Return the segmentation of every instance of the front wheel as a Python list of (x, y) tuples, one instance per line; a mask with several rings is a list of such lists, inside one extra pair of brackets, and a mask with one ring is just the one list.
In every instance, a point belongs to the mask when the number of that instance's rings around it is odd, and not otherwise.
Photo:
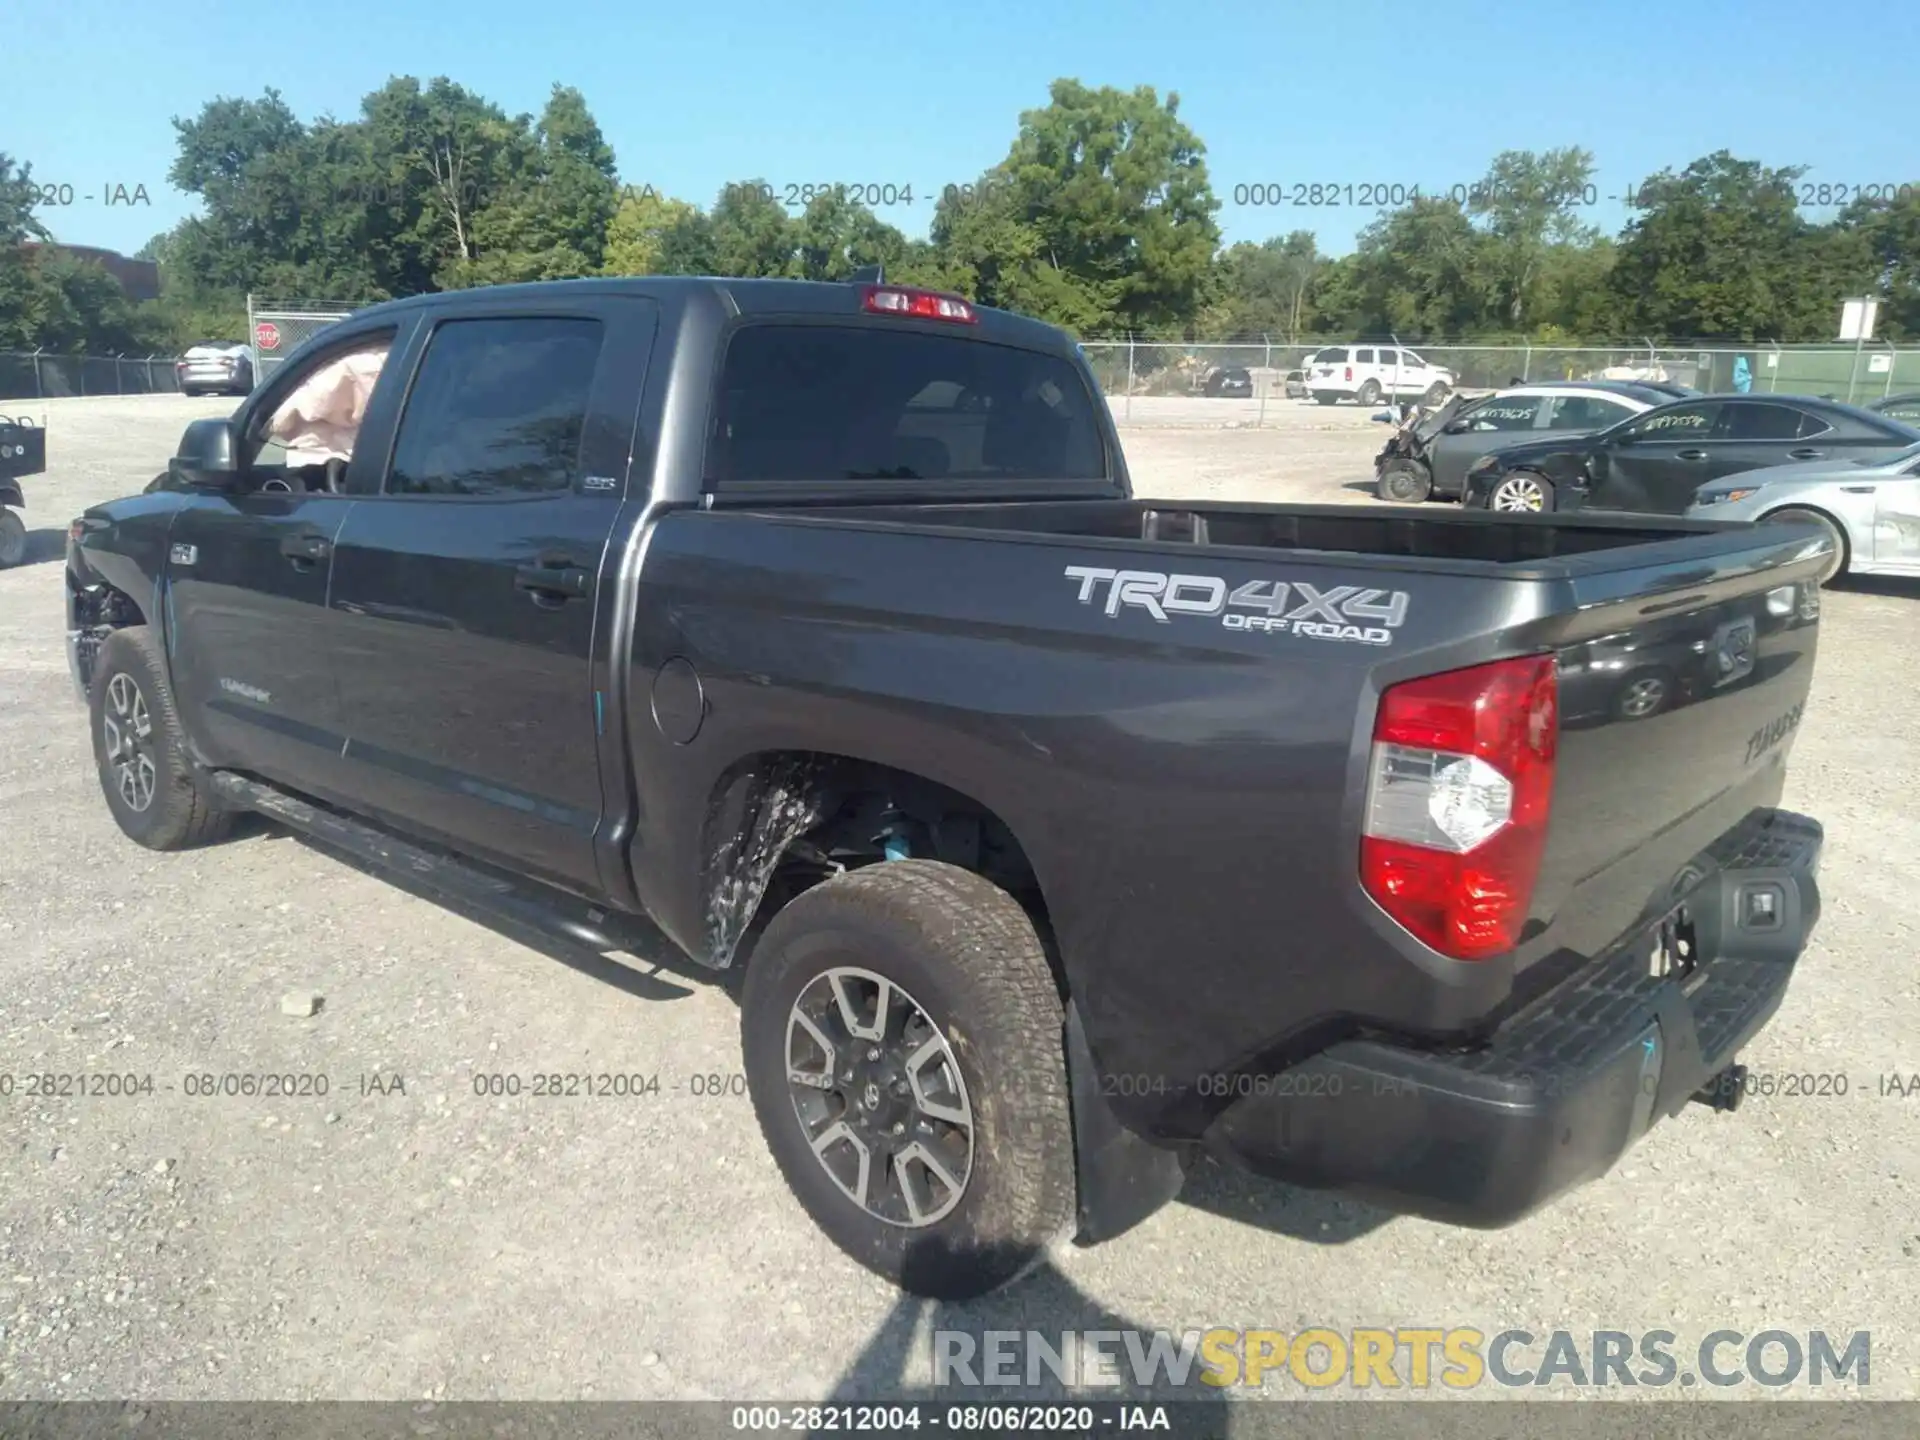
[(1817, 583), (1823, 587), (1846, 574), (1850, 561), (1850, 548), (1844, 531), (1829, 517), (1822, 513), (1806, 508), (1786, 508), (1763, 517), (1767, 523), (1793, 523), (1809, 525), (1824, 533), (1833, 547), (1833, 555), (1818, 576)]
[(108, 806), (123, 833), (146, 848), (164, 852), (219, 840), (232, 825), (233, 814), (217, 807), (189, 764), (178, 713), (147, 626), (116, 630), (100, 649), (90, 689), (90, 716), (99, 778)]
[(1378, 479), (1379, 495), (1382, 500), (1397, 504), (1417, 504), (1428, 500), (1432, 489), (1432, 476), (1425, 466), (1411, 460), (1399, 459), (1387, 463)]
[(1510, 513), (1540, 513), (1554, 509), (1554, 494), (1552, 484), (1538, 475), (1522, 471), (1509, 476), (1499, 482), (1488, 496), (1487, 507), (1491, 510)]
[(972, 1299), (1008, 1284), (1035, 1266), (1074, 1220), (1077, 1195), (1061, 999), (1032, 923), (1012, 897), (973, 873), (927, 860), (881, 862), (824, 882), (795, 899), (772, 920), (751, 957), (742, 995), (742, 1038), (748, 1087), (763, 1134), (792, 1192), (817, 1225), (849, 1256), (916, 1296), (950, 1300)]

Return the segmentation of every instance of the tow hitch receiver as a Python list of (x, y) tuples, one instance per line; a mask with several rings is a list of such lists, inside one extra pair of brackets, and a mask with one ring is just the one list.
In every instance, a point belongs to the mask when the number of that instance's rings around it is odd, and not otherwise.
[(1734, 1064), (1728, 1066), (1710, 1079), (1692, 1098), (1696, 1102), (1704, 1104), (1721, 1113), (1731, 1113), (1737, 1110), (1745, 1097), (1748, 1074), (1747, 1066)]

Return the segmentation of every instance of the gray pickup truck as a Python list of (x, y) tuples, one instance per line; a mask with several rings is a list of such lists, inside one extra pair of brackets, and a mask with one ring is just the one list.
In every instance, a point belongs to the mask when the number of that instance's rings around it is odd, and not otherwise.
[[(647, 278), (466, 290), (361, 311), (305, 344), (228, 418), (193, 422), (161, 486), (80, 516), (67, 553), (70, 649), (108, 807), (128, 837), (157, 850), (210, 841), (249, 808), (444, 891), (593, 945), (622, 946), (645, 916), (705, 966), (744, 966), (740, 1043), (757, 1118), (796, 1199), (851, 1256), (917, 1294), (973, 1296), (1015, 1279), (1061, 1237), (1110, 1238), (1173, 1197), (1198, 1156), (1467, 1225), (1501, 1226), (1605, 1170), (1652, 1124), (1702, 1097), (1726, 1108), (1739, 1053), (1778, 1007), (1818, 913), (1819, 824), (1776, 808), (1814, 667), (1825, 542), (1812, 532), (1704, 522), (1137, 500), (1107, 407), (1072, 340), (1044, 324), (898, 285)], [(383, 355), (349, 453), (295, 465), (266, 443), (288, 394), (359, 347)], [(1621, 714), (1641, 647), (1685, 658), (1688, 683), (1658, 714)]]

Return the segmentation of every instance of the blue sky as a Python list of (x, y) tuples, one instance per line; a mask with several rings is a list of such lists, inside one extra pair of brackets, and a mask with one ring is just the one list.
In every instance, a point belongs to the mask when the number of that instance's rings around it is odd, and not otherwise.
[[(1369, 184), (1441, 190), (1476, 179), (1499, 149), (1583, 145), (1597, 156), (1595, 223), (1617, 230), (1626, 212), (1612, 200), (1644, 175), (1725, 147), (1746, 158), (1813, 167), (1805, 181), (1845, 187), (1920, 181), (1906, 89), (1920, 42), (1920, 5), (1833, 0), (1816, 8), (1774, 0), (1685, 0), (1668, 5), (1544, 1), (1531, 5), (1194, 3), (888, 4), (862, 0), (651, 7), (586, 0), (550, 7), (480, 0), (449, 8), (417, 0), (340, 0), (329, 6), (52, 0), (7, 29), (2, 149), (32, 163), (37, 182), (72, 185), (73, 204), (39, 211), (58, 240), (132, 251), (194, 207), (164, 181), (175, 152), (171, 117), (195, 115), (208, 99), (279, 89), (300, 117), (357, 115), (360, 98), (395, 74), (448, 75), (512, 112), (538, 112), (555, 81), (580, 87), (618, 154), (623, 180), (708, 204), (724, 182), (758, 176), (779, 187), (814, 182), (911, 186), (917, 203), (879, 210), (909, 234), (924, 235), (941, 185), (968, 181), (1004, 156), (1022, 110), (1042, 105), (1054, 77), (1180, 93), (1182, 116), (1203, 140), (1228, 242), (1309, 228), (1330, 251), (1343, 252), (1376, 211), (1345, 202)], [(1261, 186), (1276, 201), (1311, 182), (1337, 189), (1340, 205), (1233, 204), (1237, 186)], [(107, 204), (142, 185), (150, 204)]]

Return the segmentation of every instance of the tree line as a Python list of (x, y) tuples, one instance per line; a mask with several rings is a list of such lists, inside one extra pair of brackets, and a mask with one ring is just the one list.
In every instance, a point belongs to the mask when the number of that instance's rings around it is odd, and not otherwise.
[(1179, 96), (1055, 80), (1046, 105), (1023, 113), (1005, 158), (973, 181), (911, 200), (934, 207), (928, 238), (912, 238), (874, 213), (910, 186), (777, 187), (758, 177), (730, 183), (706, 206), (624, 179), (582, 93), (556, 84), (540, 115), (513, 115), (449, 79), (396, 78), (364, 98), (356, 118), (301, 121), (272, 89), (258, 99), (218, 98), (175, 125), (179, 151), (167, 178), (202, 208), (138, 252), (161, 269), (161, 298), (131, 303), (99, 266), (22, 242), (47, 239), (30, 166), (0, 154), (0, 348), (136, 354), (244, 332), (245, 296), (354, 303), (485, 284), (605, 275), (694, 274), (839, 280), (876, 263), (892, 278), (1042, 317), (1089, 339), (1129, 334), (1160, 341), (1396, 335), (1410, 342), (1507, 339), (1551, 343), (1650, 337), (1791, 342), (1832, 339), (1841, 300), (1867, 294), (1882, 299), (1882, 333), (1896, 339), (1920, 335), (1920, 184), (1853, 198), (1824, 222), (1806, 217), (1799, 166), (1773, 167), (1720, 150), (1637, 186), (1628, 224), (1611, 236), (1583, 218), (1597, 194), (1593, 153), (1580, 148), (1499, 153), (1476, 183), (1439, 195), (1395, 194), (1345, 256), (1326, 255), (1310, 228), (1223, 247), (1204, 144), (1180, 116)]

